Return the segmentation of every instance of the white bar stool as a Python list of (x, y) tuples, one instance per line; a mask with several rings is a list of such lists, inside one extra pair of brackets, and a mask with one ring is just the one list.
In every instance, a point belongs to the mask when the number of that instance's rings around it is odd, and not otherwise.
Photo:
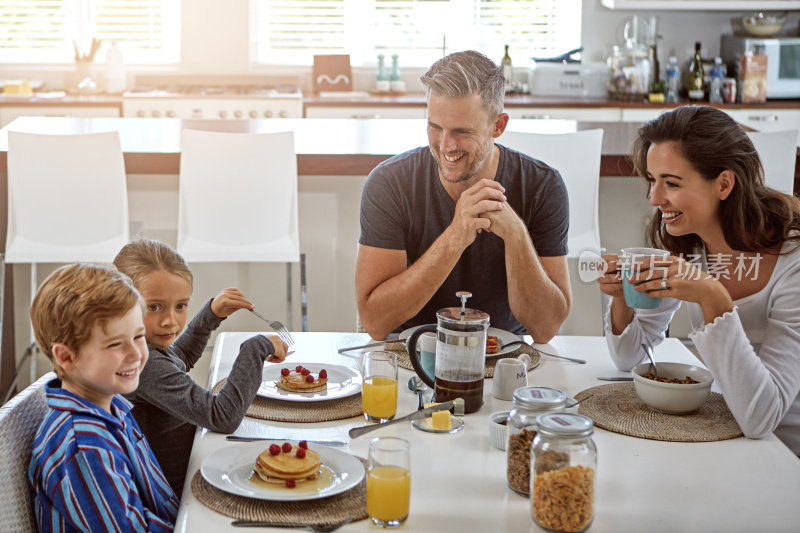
[[(31, 263), (31, 301), (38, 286), (37, 263), (112, 262), (116, 254), (129, 240), (128, 203), (124, 160), (117, 132), (61, 135), (36, 134), (10, 131), (8, 135), (8, 222), (5, 261), (9, 263)], [(31, 383), (36, 379), (35, 354), (31, 354)]]
[[(600, 242), (599, 223), (599, 193), (601, 154), (603, 129), (594, 129), (567, 133), (557, 133), (549, 134), (509, 131), (504, 132), (497, 142), (505, 146), (516, 150), (546, 163), (558, 171), (566, 185), (569, 201), (568, 259), (580, 260), (581, 252), (590, 251), (600, 255), (604, 252)], [(601, 291), (601, 316), (604, 311), (607, 299)]]
[(298, 215), (297, 164), (293, 133), (221, 133), (186, 129), (182, 131), (179, 188), (179, 210), (177, 251), (189, 262), (287, 262), (287, 326), (292, 330), (292, 294), (291, 263), (300, 262), (302, 331), (308, 331), (305, 282), (305, 262), (300, 250)]
[(794, 194), (794, 178), (798, 147), (798, 129), (779, 131), (749, 132), (747, 133), (759, 154), (764, 170), (765, 184), (770, 187), (786, 194)]

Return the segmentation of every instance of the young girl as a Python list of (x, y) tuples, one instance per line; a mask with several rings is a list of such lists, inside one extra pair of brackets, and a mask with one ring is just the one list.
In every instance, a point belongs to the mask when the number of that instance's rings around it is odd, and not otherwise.
[(605, 319), (606, 335), (614, 363), (622, 370), (630, 369), (643, 359), (641, 342), (658, 343), (681, 301), (686, 301), (694, 330), (690, 335), (704, 363), (712, 372), (730, 410), (747, 437), (758, 438), (773, 432), (796, 454), (800, 455), (800, 250), (800, 199), (765, 187), (760, 159), (747, 134), (724, 112), (707, 106), (682, 106), (644, 125), (639, 131), (633, 155), (635, 170), (649, 182), (649, 201), (656, 209), (648, 234), (654, 246), (671, 251), (672, 256), (630, 278), (637, 291), (646, 291), (647, 295), (666, 299), (655, 310), (633, 309), (625, 304), (618, 269), (619, 256), (605, 256), (609, 267), (599, 281), (601, 290), (613, 298)]
[(254, 306), (239, 290), (232, 288), (224, 289), (201, 309), (181, 335), (187, 319), (187, 309), (193, 287), (193, 277), (183, 258), (166, 244), (150, 240), (137, 240), (123, 247), (114, 260), (116, 267), (131, 278), (146, 304), (144, 321), (149, 352), (149, 360), (142, 373), (138, 389), (126, 397), (134, 403), (133, 413), (148, 440), (167, 478), (177, 495), (181, 496), (196, 426), (201, 426), (220, 433), (231, 433), (239, 426), (260, 385), (264, 361), (281, 362), (286, 356), (287, 345), (278, 337), (257, 335), (245, 341), (222, 390), (216, 395), (195, 383), (187, 373), (201, 357), (212, 331), (217, 328), (223, 319), (240, 309), (252, 310)]

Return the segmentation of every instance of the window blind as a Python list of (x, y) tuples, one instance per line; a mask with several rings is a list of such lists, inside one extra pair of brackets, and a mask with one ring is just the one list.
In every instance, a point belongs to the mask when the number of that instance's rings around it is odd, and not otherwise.
[[(0, 62), (13, 63), (74, 63), (76, 53), (89, 54), (93, 37), (105, 43), (116, 41), (123, 52), (126, 64), (154, 64), (177, 63), (179, 59), (180, 33), (180, 0), (0, 0)], [(103, 47), (95, 55), (95, 62), (103, 62)]]
[(353, 65), (374, 65), (378, 54), (398, 54), (405, 66), (427, 66), (444, 54), (458, 50), (476, 49), (499, 61), (503, 54), (503, 45), (509, 44), (512, 57), (523, 58), (557, 55), (580, 46), (581, 0), (251, 0), (251, 62), (263, 64), (312, 64), (314, 54), (350, 54)]

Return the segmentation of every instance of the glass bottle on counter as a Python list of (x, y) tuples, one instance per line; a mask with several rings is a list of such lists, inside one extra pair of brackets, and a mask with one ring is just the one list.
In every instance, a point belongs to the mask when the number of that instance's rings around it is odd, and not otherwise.
[(389, 92), (391, 88), (387, 73), (386, 74), (385, 57), (384, 53), (377, 56), (378, 59), (375, 88), (379, 92)]
[(711, 71), (711, 79), (709, 87), (709, 101), (713, 103), (722, 103), (723, 99), (722, 92), (723, 80), (725, 73), (725, 69), (721, 57), (716, 57), (715, 60), (714, 65)]
[(704, 98), (704, 74), (701, 55), (701, 42), (695, 42), (695, 53), (690, 65), (687, 81), (687, 87), (688, 97), (690, 101), (702, 101)]
[(665, 71), (665, 102), (678, 103), (678, 94), (680, 83), (680, 71), (677, 59), (675, 56), (670, 56), (668, 64)]
[(506, 43), (504, 57), (502, 58), (501, 65), (505, 81), (506, 93), (510, 91), (513, 80), (513, 71), (512, 62), (509, 53), (509, 45)]
[(386, 81), (388, 80), (385, 69), (385, 54), (378, 54), (377, 58), (378, 62), (376, 76), (376, 81)]
[(105, 72), (106, 92), (109, 94), (120, 94), (124, 92), (126, 88), (126, 75), (123, 55), (116, 41), (112, 41), (111, 45), (106, 52), (105, 57)]
[(537, 432), (533, 442), (531, 454), (531, 480), (530, 497), (532, 517), (537, 524), (549, 530), (561, 532), (581, 532), (587, 529), (593, 520), (595, 495), (595, 474), (597, 467), (597, 449), (591, 437), (593, 433), (593, 421), (588, 417), (572, 413), (546, 413), (537, 417), (535, 428)]
[(509, 487), (520, 494), (527, 495), (530, 489), (530, 473), (531, 445), (536, 435), (535, 426), (537, 416), (544, 413), (562, 411), (566, 405), (567, 395), (562, 391), (553, 388), (534, 386), (516, 388), (513, 394), (513, 408), (509, 415), (507, 422), (508, 440), (506, 448), (507, 452), (507, 480)]

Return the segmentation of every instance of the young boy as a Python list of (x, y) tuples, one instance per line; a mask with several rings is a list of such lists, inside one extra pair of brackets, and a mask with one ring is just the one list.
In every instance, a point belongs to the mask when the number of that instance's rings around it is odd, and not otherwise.
[(39, 348), (52, 360), (57, 377), (46, 385), (46, 393), (49, 409), (36, 435), (28, 476), (35, 492), (34, 506), (40, 532), (81, 531), (172, 531), (178, 508), (178, 500), (165, 478), (146, 440), (130, 412), (131, 404), (120, 395), (135, 390), (148, 357), (140, 297), (129, 278), (112, 268), (97, 265), (77, 264), (60, 268), (47, 278), (35, 295), (30, 314)]

